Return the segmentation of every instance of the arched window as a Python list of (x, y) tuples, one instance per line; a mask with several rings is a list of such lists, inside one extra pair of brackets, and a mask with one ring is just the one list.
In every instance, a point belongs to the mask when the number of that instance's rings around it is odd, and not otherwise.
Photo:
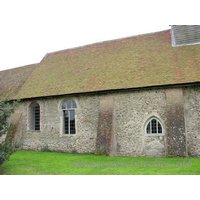
[(163, 134), (163, 128), (161, 123), (158, 119), (154, 118), (151, 118), (147, 123), (145, 129), (145, 133), (148, 134)]
[(40, 107), (38, 103), (34, 102), (30, 104), (29, 109), (29, 130), (40, 130)]
[(71, 100), (67, 100), (63, 102), (61, 110), (62, 108), (63, 112), (64, 126), (64, 128), (63, 126), (64, 132), (64, 134), (74, 134), (76, 133), (75, 120), (75, 110), (77, 107), (76, 103), (74, 102), (76, 101)]

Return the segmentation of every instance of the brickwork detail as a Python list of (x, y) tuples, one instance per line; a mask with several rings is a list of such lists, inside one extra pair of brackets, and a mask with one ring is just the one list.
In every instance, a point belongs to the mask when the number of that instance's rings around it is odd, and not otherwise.
[(97, 136), (96, 145), (96, 154), (109, 154), (109, 155), (113, 154), (112, 149), (113, 151), (114, 139), (113, 123), (114, 115), (114, 98), (112, 97), (108, 97), (110, 98), (106, 98), (100, 99), (99, 117), (98, 122)]

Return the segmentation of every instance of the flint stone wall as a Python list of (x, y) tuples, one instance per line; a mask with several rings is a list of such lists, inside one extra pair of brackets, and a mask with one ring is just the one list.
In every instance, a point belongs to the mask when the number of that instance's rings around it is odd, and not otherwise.
[[(114, 112), (113, 132), (115, 140), (116, 150), (115, 155), (120, 156), (144, 156), (153, 157), (151, 156), (162, 157), (167, 156), (166, 136), (167, 118), (167, 109), (166, 92), (165, 88), (152, 88), (154, 89), (128, 90), (115, 92), (72, 95), (67, 95), (58, 97), (40, 98), (21, 101), (19, 108), (16, 112), (22, 113), (21, 122), (21, 130), (23, 141), (22, 149), (44, 150), (47, 149), (54, 151), (58, 151), (84, 153), (95, 153), (98, 127), (100, 99), (107, 98), (114, 98)], [(186, 150), (190, 155), (199, 156), (199, 143), (200, 139), (199, 130), (200, 106), (199, 105), (200, 91), (199, 87), (184, 87), (184, 111), (186, 116), (185, 125), (187, 146)], [(76, 121), (76, 135), (64, 135), (62, 132), (63, 128), (63, 124), (61, 106), (62, 102), (67, 99), (72, 99), (76, 101), (77, 107), (75, 119)], [(41, 131), (31, 131), (27, 129), (28, 119), (28, 106), (33, 101), (38, 102), (40, 106), (41, 118)], [(164, 133), (162, 136), (149, 136), (145, 135), (145, 125), (151, 117), (158, 118), (163, 125)]]
[(186, 150), (188, 154), (188, 156), (191, 156), (200, 157), (200, 87), (198, 86), (194, 86), (192, 87), (185, 87), (183, 91), (184, 99), (185, 120), (186, 125), (185, 130), (186, 128)]

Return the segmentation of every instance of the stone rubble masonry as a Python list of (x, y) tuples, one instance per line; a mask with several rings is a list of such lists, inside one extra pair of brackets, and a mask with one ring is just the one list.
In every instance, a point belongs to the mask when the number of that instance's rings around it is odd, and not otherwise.
[(186, 149), (185, 124), (184, 109), (183, 92), (182, 88), (171, 88), (166, 90), (167, 102), (167, 140), (168, 156), (186, 156)]
[(192, 87), (185, 87), (183, 91), (184, 97), (184, 106), (185, 114), (186, 134), (187, 132), (186, 136), (187, 148), (188, 156), (191, 156), (200, 157), (200, 87), (198, 86), (194, 86)]
[[(196, 86), (189, 86), (177, 89), (164, 88), (164, 87), (157, 88), (157, 87), (145, 89), (116, 91), (71, 95), (67, 95), (26, 100), (21, 100), (17, 113), (21, 113), (21, 122), (22, 149), (31, 149), (40, 151), (45, 150), (82, 153), (94, 153), (99, 144), (102, 144), (99, 139), (99, 133), (103, 134), (112, 133), (106, 140), (106, 143), (110, 149), (110, 155), (119, 156), (132, 156), (163, 157), (168, 156), (168, 152), (173, 155), (181, 155), (200, 156), (200, 88), (197, 84)], [(76, 130), (76, 134), (72, 135), (67, 135), (63, 134), (63, 113), (61, 109), (62, 102), (67, 99), (72, 99), (77, 103), (77, 108), (75, 112)], [(41, 131), (32, 131), (28, 130), (28, 105), (35, 100), (40, 106), (41, 122)], [(149, 136), (145, 134), (145, 124), (153, 117), (157, 118), (162, 124), (164, 131), (162, 136), (157, 135)], [(103, 111), (104, 107), (108, 112), (108, 116), (104, 119), (109, 119), (109, 122), (104, 122)], [(100, 126), (101, 122), (108, 127), (108, 131), (105, 126), (101, 131)], [(104, 102), (108, 102), (108, 106), (104, 106)]]

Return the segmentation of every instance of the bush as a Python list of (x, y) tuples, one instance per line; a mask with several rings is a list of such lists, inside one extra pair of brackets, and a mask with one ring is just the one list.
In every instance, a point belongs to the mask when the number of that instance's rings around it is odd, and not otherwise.
[(6, 142), (2, 142), (1, 144), (0, 142), (0, 165), (1, 165), (5, 162), (9, 160), (10, 156), (15, 150), (15, 149), (11, 144)]
[[(15, 101), (9, 101), (11, 100), (7, 97), (2, 101), (0, 101), (0, 138), (3, 134), (7, 134), (8, 131), (10, 126), (9, 127), (8, 120), (12, 113), (14, 113), (16, 107), (17, 107), (19, 100)], [(4, 142), (0, 143), (0, 165), (1, 165), (8, 160), (10, 156), (15, 150), (14, 146), (12, 146), (12, 140), (11, 140)]]

